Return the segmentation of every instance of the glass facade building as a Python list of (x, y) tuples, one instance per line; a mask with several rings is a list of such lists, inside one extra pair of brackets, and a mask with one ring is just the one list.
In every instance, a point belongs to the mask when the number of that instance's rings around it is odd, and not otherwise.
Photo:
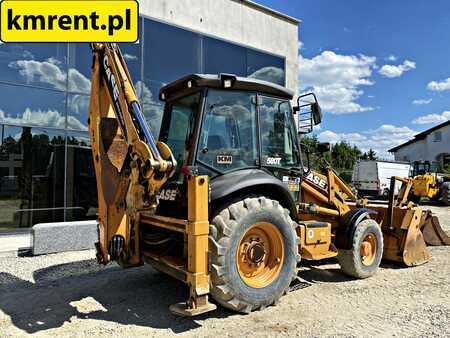
[[(0, 231), (30, 227), (38, 223), (72, 221), (95, 219), (97, 202), (95, 178), (87, 129), (87, 120), (90, 86), (90, 77), (92, 57), (88, 44), (0, 44)], [(160, 87), (186, 74), (197, 73), (215, 74), (227, 73), (258, 78), (285, 86), (285, 59), (283, 58), (143, 17), (141, 18), (139, 43), (120, 45), (144, 109), (145, 115), (154, 134), (158, 136), (163, 107), (158, 97)]]

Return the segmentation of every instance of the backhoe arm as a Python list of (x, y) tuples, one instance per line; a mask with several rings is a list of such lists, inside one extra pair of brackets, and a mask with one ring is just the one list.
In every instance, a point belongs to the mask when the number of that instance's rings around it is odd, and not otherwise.
[(123, 265), (140, 265), (138, 233), (140, 211), (148, 211), (155, 210), (157, 203), (157, 194), (162, 185), (173, 175), (177, 164), (169, 147), (163, 143), (155, 141), (146, 122), (124, 59), (117, 44), (92, 44), (93, 62), (90, 105), (89, 110), (89, 128), (96, 175), (99, 206), (98, 215), (100, 240), (97, 244), (97, 256), (100, 262), (105, 264), (112, 260), (117, 260)]

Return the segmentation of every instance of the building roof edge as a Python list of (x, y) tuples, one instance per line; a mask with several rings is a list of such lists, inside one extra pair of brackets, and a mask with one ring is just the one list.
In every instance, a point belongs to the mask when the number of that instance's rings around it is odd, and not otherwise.
[(301, 22), (301, 20), (285, 14), (268, 7), (255, 2), (250, 0), (230, 0), (232, 1), (241, 3), (247, 6), (248, 7), (253, 8), (260, 11), (273, 16), (279, 18), (296, 25), (298, 26)]

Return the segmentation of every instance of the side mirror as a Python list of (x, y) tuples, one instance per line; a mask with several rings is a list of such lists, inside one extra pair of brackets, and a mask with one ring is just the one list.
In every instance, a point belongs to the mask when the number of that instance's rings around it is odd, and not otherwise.
[(298, 132), (301, 134), (307, 134), (313, 132), (313, 126), (320, 124), (322, 120), (322, 113), (321, 108), (314, 93), (310, 93), (299, 96), (297, 100), (297, 105), (293, 109), (294, 113), (298, 113)]
[(331, 150), (331, 146), (330, 143), (326, 142), (324, 143), (319, 143), (317, 146), (317, 151), (321, 154), (323, 154), (330, 151)]
[(320, 105), (319, 106), (318, 102), (315, 102), (311, 107), (312, 114), (314, 125), (319, 125), (322, 121), (322, 111)]

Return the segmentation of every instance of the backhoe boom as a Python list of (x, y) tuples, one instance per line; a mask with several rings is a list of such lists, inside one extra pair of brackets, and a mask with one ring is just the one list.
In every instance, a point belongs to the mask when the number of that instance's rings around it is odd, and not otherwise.
[[(132, 233), (138, 231), (139, 211), (154, 211), (157, 204), (156, 194), (164, 183), (172, 176), (176, 167), (176, 162), (170, 149), (163, 143), (155, 141), (146, 122), (131, 78), (120, 50), (116, 44), (92, 44), (93, 58), (93, 67), (89, 116), (89, 128), (92, 142), (99, 197), (99, 213), (100, 241), (98, 245), (98, 258), (104, 264), (114, 259), (139, 265), (141, 261), (139, 252), (138, 233)], [(134, 243), (129, 238), (136, 238)]]

